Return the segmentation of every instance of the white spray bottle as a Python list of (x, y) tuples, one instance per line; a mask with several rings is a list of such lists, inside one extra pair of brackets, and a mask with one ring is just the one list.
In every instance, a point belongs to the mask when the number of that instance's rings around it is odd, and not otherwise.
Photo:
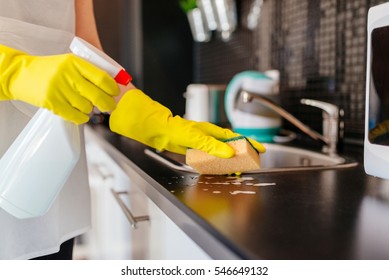
[[(71, 173), (79, 159), (81, 150), (80, 133), (78, 126), (54, 114), (50, 111), (42, 108), (38, 110), (26, 126), (5, 153), (0, 160), (0, 207), (12, 215), (20, 219), (38, 217), (43, 215), (49, 210)], [(131, 77), (121, 66), (108, 56), (82, 39), (75, 37), (70, 46), (72, 52), (108, 72), (118, 83), (126, 85), (131, 81)]]

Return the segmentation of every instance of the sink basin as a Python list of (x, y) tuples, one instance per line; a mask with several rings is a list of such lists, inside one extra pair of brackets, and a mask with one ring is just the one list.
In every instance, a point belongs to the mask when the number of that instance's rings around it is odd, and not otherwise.
[[(261, 169), (253, 171), (245, 172), (246, 173), (260, 173), (292, 171), (315, 170), (330, 169), (347, 168), (356, 166), (358, 163), (352, 159), (338, 156), (331, 156), (321, 153), (299, 148), (286, 146), (278, 144), (270, 144), (266, 143), (266, 152), (260, 156), (261, 162)], [(145, 154), (174, 169), (181, 171), (196, 173), (198, 173), (185, 163), (185, 156), (167, 152), (156, 152), (149, 149), (145, 149)]]
[(356, 166), (357, 162), (349, 158), (338, 156), (333, 156), (300, 148), (285, 146), (277, 144), (265, 144), (267, 151), (261, 155), (261, 170), (258, 172), (291, 171), (318, 169), (346, 168)]

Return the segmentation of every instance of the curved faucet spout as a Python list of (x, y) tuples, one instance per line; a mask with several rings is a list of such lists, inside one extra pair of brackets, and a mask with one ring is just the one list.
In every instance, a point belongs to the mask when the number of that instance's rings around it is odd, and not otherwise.
[[(319, 141), (326, 146), (323, 150), (331, 154), (336, 154), (336, 139), (334, 144), (332, 139), (322, 135), (317, 132), (303, 123), (291, 114), (274, 102), (263, 95), (242, 90), (240, 93), (243, 102), (247, 103), (253, 101), (254, 99), (259, 101), (263, 105), (274, 111), (294, 125), (306, 134), (315, 140)], [(319, 101), (316, 101), (320, 104), (319, 108), (323, 107), (327, 110), (322, 109), (325, 111), (329, 110), (338, 112), (337, 107), (334, 105)], [(310, 106), (313, 100), (309, 100), (305, 99), (303, 103)], [(331, 106), (323, 106), (326, 104), (331, 105)]]

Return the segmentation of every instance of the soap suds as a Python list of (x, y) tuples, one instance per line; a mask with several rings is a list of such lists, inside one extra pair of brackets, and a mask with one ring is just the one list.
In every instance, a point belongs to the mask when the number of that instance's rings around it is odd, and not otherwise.
[(273, 186), (277, 184), (274, 182), (272, 183), (261, 183), (253, 184), (253, 186), (261, 186), (259, 187), (266, 186)]
[(277, 184), (274, 182), (270, 182), (258, 183), (258, 180), (253, 177), (249, 176), (228, 176), (224, 178), (227, 178), (223, 181), (217, 180), (219, 181), (213, 182), (213, 179), (217, 179), (219, 177), (204, 176), (203, 178), (207, 180), (197, 181), (197, 185), (201, 184), (202, 185), (211, 185), (215, 186), (222, 185), (231, 185), (240, 186), (257, 187), (274, 186)]
[(230, 192), (231, 195), (242, 194), (256, 194), (256, 192), (254, 191), (241, 191), (238, 190)]
[[(258, 183), (259, 180), (253, 177), (249, 176), (228, 176), (224, 177), (224, 179), (220, 176), (201, 176), (203, 180), (197, 181), (201, 177), (197, 176), (190, 176), (191, 182), (184, 185), (190, 187), (204, 187), (201, 189), (205, 192), (210, 192), (214, 194), (219, 194), (223, 193), (227, 191), (232, 195), (245, 194), (256, 194), (257, 192), (253, 190), (253, 187), (261, 187), (276, 186), (276, 182), (264, 182)], [(179, 184), (181, 180), (188, 178), (184, 176), (172, 176), (173, 181), (167, 182), (168, 185)], [(231, 191), (222, 186), (234, 186), (239, 189)], [(184, 190), (179, 191), (171, 190), (170, 193), (175, 193), (179, 192), (184, 193)], [(219, 189), (220, 190), (212, 190), (212, 187)], [(252, 189), (250, 190), (245, 189), (245, 187)]]

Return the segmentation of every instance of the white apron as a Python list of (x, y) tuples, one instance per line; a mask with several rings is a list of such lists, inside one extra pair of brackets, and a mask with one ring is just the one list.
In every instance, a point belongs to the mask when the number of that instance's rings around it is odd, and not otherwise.
[[(20, 220), (0, 209), (0, 259), (28, 259), (57, 252), (61, 243), (86, 231), (90, 226), (90, 201), (83, 130), (80, 126), (82, 138), (82, 150), (80, 159), (67, 182), (49, 212), (42, 217)], [(68, 47), (74, 35), (74, 0), (0, 0), (0, 44), (24, 51), (32, 55), (49, 55), (69, 52)], [(1, 101), (0, 106), (0, 155), (1, 157), (38, 108), (16, 101)]]

